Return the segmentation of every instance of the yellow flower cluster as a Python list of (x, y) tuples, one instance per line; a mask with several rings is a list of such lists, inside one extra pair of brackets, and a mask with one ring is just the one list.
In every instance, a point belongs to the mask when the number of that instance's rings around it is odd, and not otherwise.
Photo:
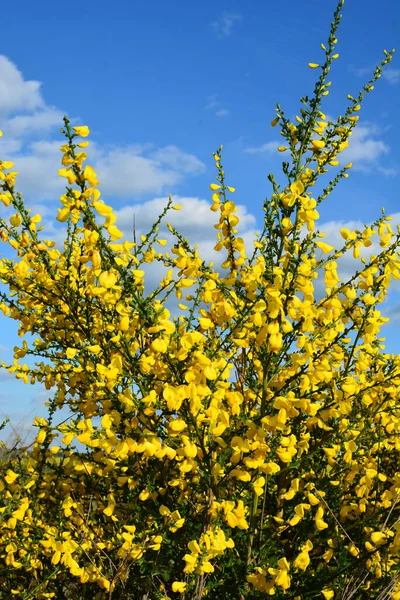
[[(400, 530), (398, 519), (400, 491), (400, 357), (386, 353), (380, 328), (388, 321), (378, 308), (386, 298), (391, 281), (400, 278), (400, 237), (385, 215), (361, 231), (341, 230), (343, 245), (337, 249), (322, 240), (317, 207), (348, 174), (348, 164), (335, 175), (319, 197), (310, 193), (319, 176), (334, 168), (358, 120), (354, 114), (393, 54), (389, 52), (371, 80), (336, 123), (329, 123), (319, 107), (330, 86), (326, 80), (334, 53), (342, 0), (336, 12), (323, 65), (309, 64), (321, 72), (312, 104), (303, 106), (294, 124), (288, 121), (279, 105), (272, 126), (280, 125), (293, 161), (283, 169), (288, 181), (282, 189), (270, 175), (273, 193), (264, 205), (265, 227), (247, 255), (234, 200), (235, 188), (225, 184), (221, 147), (214, 155), (217, 181), (211, 184), (211, 210), (217, 214), (215, 251), (221, 253), (220, 267), (207, 262), (170, 223), (166, 239), (159, 237), (162, 220), (173, 206), (172, 198), (147, 235), (124, 242), (112, 207), (103, 202), (96, 171), (86, 164), (89, 128), (65, 122), (60, 175), (69, 182), (56, 219), (68, 228), (63, 252), (51, 240), (43, 239), (40, 214), (32, 216), (15, 188), (17, 175), (11, 161), (0, 162), (0, 201), (8, 213), (0, 219), (0, 239), (16, 257), (0, 259), (0, 280), (10, 293), (0, 292), (0, 311), (19, 324), (19, 336), (33, 336), (14, 349), (14, 363), (1, 366), (26, 383), (41, 382), (49, 392), (49, 418), (35, 418), (37, 434), (32, 446), (3, 453), (0, 462), (0, 599), (89, 598), (169, 599), (178, 593), (185, 599), (289, 597), (299, 600), (321, 597), (329, 600), (351, 590), (359, 598), (378, 598), (383, 589), (399, 600)], [(157, 289), (145, 295), (146, 264), (157, 262), (167, 270)], [(339, 260), (350, 252), (354, 261), (354, 276), (342, 282)], [(58, 410), (67, 408), (70, 416), (59, 423)], [(37, 357), (34, 365), (22, 362), (26, 355)]]

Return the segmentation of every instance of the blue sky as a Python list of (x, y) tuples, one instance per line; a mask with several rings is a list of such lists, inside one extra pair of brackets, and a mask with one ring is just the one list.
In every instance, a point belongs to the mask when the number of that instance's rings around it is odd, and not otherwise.
[[(210, 2), (121, 1), (116, 3), (88, 0), (77, 8), (66, 8), (62, 3), (45, 1), (34, 4), (17, 0), (13, 6), (13, 15), (2, 30), (0, 65), (0, 127), (5, 133), (0, 142), (0, 159), (14, 160), (20, 175), (17, 183), (29, 206), (43, 215), (47, 233), (61, 239), (54, 224), (63, 182), (56, 176), (59, 167), (62, 117), (65, 113), (77, 124), (88, 124), (91, 130), (89, 160), (98, 172), (104, 199), (114, 205), (122, 230), (128, 234), (134, 210), (140, 227), (148, 226), (170, 192), (185, 206), (176, 223), (191, 239), (198, 240), (205, 253), (212, 247), (213, 214), (208, 211), (209, 184), (214, 178), (212, 153), (222, 142), (228, 183), (236, 187), (243, 227), (249, 238), (261, 224), (263, 199), (269, 194), (268, 172), (279, 173), (282, 156), (274, 150), (281, 138), (269, 125), (278, 101), (292, 119), (299, 109), (299, 97), (311, 93), (316, 75), (306, 64), (323, 59), (319, 44), (326, 41), (336, 0), (287, 0), (278, 4), (263, 0)], [(365, 103), (347, 155), (355, 164), (351, 175), (321, 208), (321, 226), (333, 240), (340, 225), (350, 222), (355, 227), (378, 218), (382, 206), (400, 223), (399, 192), (400, 165), (399, 139), (400, 59), (396, 57)], [(325, 110), (333, 118), (345, 111), (347, 93), (357, 94), (383, 56), (382, 50), (400, 46), (400, 7), (397, 0), (380, 0), (378, 11), (375, 0), (347, 0), (338, 36), (340, 59), (333, 64), (331, 95), (326, 99)], [(44, 414), (41, 406), (47, 395), (39, 385), (25, 386), (0, 373), (0, 411), (9, 414), (15, 425), (35, 414)], [(12, 348), (18, 341), (15, 323), (0, 317), (0, 358), (12, 362)], [(400, 352), (399, 326), (395, 318), (385, 331), (389, 351)], [(395, 289), (391, 297), (391, 311), (400, 301), (399, 292)]]

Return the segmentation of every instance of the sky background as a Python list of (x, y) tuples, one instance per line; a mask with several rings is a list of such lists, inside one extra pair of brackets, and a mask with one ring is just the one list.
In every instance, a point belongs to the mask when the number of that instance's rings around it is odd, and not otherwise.
[[(262, 225), (262, 201), (271, 193), (267, 176), (270, 171), (279, 175), (282, 155), (275, 151), (282, 138), (270, 125), (278, 101), (291, 119), (299, 112), (299, 97), (312, 93), (317, 73), (307, 67), (308, 62), (321, 62), (323, 55), (319, 45), (327, 40), (336, 0), (235, 1), (199, 2), (149, 0), (145, 2), (87, 0), (76, 9), (57, 2), (42, 1), (37, 3), (15, 0), (11, 16), (3, 22), (0, 52), (0, 128), (5, 132), (0, 141), (0, 160), (14, 160), (20, 174), (16, 183), (30, 208), (43, 216), (47, 236), (62, 242), (61, 226), (54, 221), (65, 181), (59, 178), (62, 116), (66, 115), (76, 124), (87, 124), (91, 130), (88, 163), (96, 168), (104, 200), (116, 209), (119, 228), (129, 236), (134, 211), (139, 231), (150, 227), (171, 193), (184, 210), (174, 214), (174, 224), (211, 259), (215, 236), (215, 214), (209, 211), (210, 200), (209, 183), (215, 179), (213, 151), (224, 144), (223, 162), (229, 185), (235, 186), (242, 233), (248, 241)], [(337, 241), (340, 227), (357, 228), (378, 218), (382, 207), (400, 224), (400, 153), (399, 149), (400, 59), (397, 55), (365, 102), (345, 160), (355, 164), (350, 176), (321, 207), (320, 229), (328, 233), (326, 241)], [(323, 109), (333, 119), (346, 110), (348, 93), (356, 95), (388, 50), (400, 45), (400, 6), (397, 0), (375, 0), (346, 0), (342, 22), (338, 34), (340, 59), (334, 62), (331, 74), (332, 87)], [(26, 386), (5, 371), (0, 371), (0, 416), (8, 414), (15, 429), (23, 433), (35, 415), (46, 415), (43, 403), (50, 394), (39, 384)], [(384, 330), (389, 352), (400, 352), (399, 286), (392, 291), (387, 308), (393, 320)], [(13, 362), (13, 347), (22, 341), (16, 334), (18, 324), (0, 315), (0, 360)], [(0, 436), (6, 439), (11, 433), (10, 425)], [(343, 272), (351, 272), (351, 264), (342, 265)], [(1, 205), (0, 214), (5, 217), (10, 213)], [(0, 255), (9, 256), (3, 244)]]

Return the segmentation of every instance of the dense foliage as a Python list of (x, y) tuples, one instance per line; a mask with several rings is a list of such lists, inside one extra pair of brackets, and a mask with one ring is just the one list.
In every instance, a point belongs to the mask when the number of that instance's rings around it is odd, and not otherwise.
[[(341, 230), (344, 245), (336, 249), (326, 243), (316, 225), (319, 205), (348, 174), (351, 164), (341, 167), (338, 160), (357, 124), (359, 106), (394, 53), (387, 53), (370, 81), (336, 121), (328, 121), (320, 106), (329, 89), (328, 75), (336, 53), (336, 32), (341, 16), (342, 0), (336, 10), (322, 64), (309, 63), (319, 74), (312, 97), (302, 97), (300, 113), (291, 123), (279, 105), (272, 126), (279, 126), (284, 140), (283, 185), (270, 174), (271, 196), (264, 202), (265, 224), (249, 255), (239, 234), (233, 187), (226, 184), (220, 148), (214, 155), (217, 176), (211, 187), (221, 265), (205, 264), (195, 247), (170, 224), (165, 240), (160, 238), (160, 227), (169, 210), (180, 210), (171, 200), (148, 234), (123, 242), (112, 207), (103, 202), (95, 170), (87, 164), (88, 126), (73, 127), (65, 117), (61, 176), (68, 180), (57, 218), (67, 228), (63, 250), (41, 236), (40, 215), (32, 215), (17, 190), (13, 162), (0, 161), (0, 199), (5, 210), (12, 206), (13, 214), (0, 219), (0, 238), (17, 255), (0, 259), (0, 278), (9, 291), (0, 295), (0, 310), (19, 323), (19, 335), (34, 334), (15, 349), (14, 363), (1, 365), (26, 383), (42, 382), (49, 391), (48, 417), (34, 419), (38, 431), (33, 445), (3, 455), (0, 464), (0, 598), (162, 599), (252, 600), (270, 595), (297, 600), (316, 598), (399, 599), (400, 498), (400, 357), (385, 353), (379, 329), (387, 320), (379, 310), (392, 280), (400, 278), (399, 238), (385, 214), (361, 231)], [(146, 265), (154, 261), (165, 267), (165, 276), (153, 292), (144, 291)], [(354, 255), (355, 275), (341, 282), (337, 265), (346, 253)], [(59, 424), (59, 409), (68, 409), (70, 417)], [(36, 358), (35, 367), (23, 363), (24, 356)]]

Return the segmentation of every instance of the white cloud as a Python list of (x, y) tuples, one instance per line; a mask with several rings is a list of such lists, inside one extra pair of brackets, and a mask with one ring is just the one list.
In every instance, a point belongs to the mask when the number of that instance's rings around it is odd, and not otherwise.
[(30, 115), (19, 115), (8, 119), (4, 127), (4, 132), (6, 136), (19, 137), (26, 134), (49, 131), (54, 127), (62, 125), (63, 113), (55, 108), (53, 107), (44, 107), (43, 110), (35, 112)]
[[(354, 170), (369, 172), (376, 170), (387, 176), (392, 176), (397, 174), (397, 169), (393, 167), (379, 165), (379, 159), (390, 153), (390, 147), (382, 140), (383, 131), (378, 127), (371, 123), (365, 123), (361, 125), (357, 125), (349, 139), (349, 146), (340, 155), (340, 160), (341, 164), (345, 164), (349, 162), (353, 163)], [(276, 141), (270, 141), (260, 146), (244, 148), (244, 152), (251, 154), (268, 154), (276, 152), (280, 142)]]
[[(160, 226), (160, 237), (167, 240), (166, 250), (175, 244), (176, 240), (166, 227), (167, 222), (171, 223), (179, 233), (188, 239), (191, 246), (198, 245), (199, 256), (207, 263), (213, 261), (218, 267), (226, 257), (224, 252), (215, 252), (214, 247), (218, 240), (214, 226), (218, 221), (218, 215), (210, 210), (210, 202), (194, 197), (186, 197), (174, 196), (173, 202), (182, 206), (181, 210), (177, 211), (171, 210), (166, 216)], [(141, 235), (149, 232), (155, 220), (163, 211), (168, 201), (168, 197), (160, 197), (141, 204), (127, 206), (115, 211), (118, 228), (125, 234), (127, 239), (133, 240), (133, 219), (135, 219), (137, 239)], [(253, 248), (255, 216), (247, 212), (247, 207), (238, 204), (236, 213), (240, 220), (238, 227), (238, 233), (244, 240), (251, 253)], [(146, 291), (154, 290), (166, 272), (166, 268), (158, 262), (144, 265), (146, 273)]]
[[(1, 141), (1, 157), (15, 162), (15, 168), (19, 173), (17, 187), (27, 200), (41, 201), (58, 199), (65, 189), (65, 179), (61, 179), (57, 173), (61, 166), (61, 156), (60, 147), (65, 141), (58, 132), (62, 122), (63, 113), (56, 107), (48, 106), (41, 95), (40, 83), (36, 81), (26, 81), (15, 65), (6, 57), (0, 55), (0, 127), (5, 134)], [(92, 142), (88, 154), (88, 163), (94, 167), (99, 177), (103, 194), (114, 197), (129, 198), (138, 198), (143, 195), (158, 194), (174, 192), (174, 188), (184, 177), (197, 175), (205, 170), (205, 166), (196, 156), (173, 145), (158, 148), (153, 144), (140, 144), (125, 146), (103, 146)], [(52, 132), (57, 133), (57, 142), (45, 138)], [(31, 142), (34, 135), (37, 141)]]
[(224, 13), (220, 18), (210, 24), (215, 33), (218, 39), (222, 39), (228, 37), (232, 34), (234, 24), (242, 18), (239, 13)]
[(384, 79), (390, 83), (391, 84), (395, 84), (400, 83), (400, 69), (390, 68), (385, 68), (382, 75)]
[(378, 161), (382, 156), (387, 155), (390, 151), (390, 147), (381, 139), (382, 131), (377, 127), (369, 122), (362, 125), (357, 125), (349, 139), (349, 147), (341, 153), (340, 157), (342, 163), (352, 162), (355, 170), (364, 171), (371, 171), (372, 166), (378, 168)]
[(54, 142), (40, 141), (28, 145), (22, 154), (11, 156), (15, 163), (15, 167), (19, 173), (17, 181), (17, 188), (26, 199), (45, 200), (53, 199), (58, 200), (59, 196), (64, 192), (65, 186), (65, 179), (61, 179), (57, 173), (61, 166), (61, 162), (60, 142)]
[(276, 141), (271, 141), (266, 143), (259, 147), (252, 147), (246, 148), (245, 147), (244, 152), (251, 154), (255, 154), (272, 153), (276, 152), (280, 142)]
[[(382, 71), (382, 77), (390, 84), (396, 84), (400, 82), (400, 69), (395, 68), (386, 66)], [(357, 67), (354, 65), (349, 65), (349, 71), (354, 75), (358, 77), (372, 77), (373, 74), (376, 67), (377, 66), (372, 64), (364, 67)]]
[(205, 165), (198, 159), (194, 155), (186, 153), (175, 146), (171, 145), (155, 150), (149, 153), (149, 159), (157, 161), (164, 167), (168, 167), (178, 172), (186, 174), (198, 174), (202, 172), (206, 169)]
[[(356, 271), (363, 268), (361, 257), (367, 259), (372, 255), (378, 255), (382, 250), (379, 244), (379, 236), (375, 235), (371, 239), (372, 243), (370, 247), (360, 247), (360, 258), (354, 259), (352, 250), (348, 251), (341, 257), (337, 259), (339, 276), (343, 282), (347, 281), (354, 275)], [(333, 246), (334, 248), (339, 249), (343, 246), (345, 242), (340, 233), (341, 228), (346, 228), (352, 231), (363, 231), (365, 225), (373, 225), (370, 223), (365, 223), (361, 220), (343, 221), (332, 221), (321, 223), (318, 227), (319, 231), (327, 233), (323, 241)], [(396, 227), (400, 222), (400, 213), (396, 213), (392, 215), (390, 223), (394, 232), (396, 232)], [(319, 290), (325, 288), (322, 277), (318, 282), (317, 286)], [(393, 281), (392, 286), (398, 288), (400, 283)]]
[(386, 176), (395, 176), (399, 173), (398, 169), (397, 169), (393, 167), (385, 167), (379, 166), (377, 170)]
[[(105, 196), (117, 198), (139, 198), (143, 195), (158, 194), (170, 191), (187, 176), (196, 176), (206, 169), (205, 165), (194, 155), (186, 152), (173, 145), (160, 148), (147, 144), (122, 147), (107, 147), (92, 143), (89, 149), (87, 164), (91, 164), (96, 170), (100, 183), (100, 189)], [(58, 198), (64, 192), (66, 180), (58, 176), (58, 171), (61, 167), (60, 141), (43, 141), (26, 144), (23, 152), (8, 152), (7, 157), (15, 161), (15, 166), (19, 173), (17, 187), (26, 198), (43, 201)]]
[(205, 165), (193, 155), (185, 152), (173, 145), (162, 148), (153, 148), (149, 151), (149, 145), (135, 146), (129, 146), (125, 148), (102, 147), (93, 144), (91, 151), (92, 160), (100, 181), (100, 189), (106, 195), (114, 197), (139, 197), (144, 194), (157, 194), (169, 191), (187, 175), (197, 175), (205, 171)]
[[(2, 159), (9, 159), (13, 155), (17, 154), (21, 149), (23, 145), (22, 140), (16, 139), (5, 136), (1, 138), (1, 143), (0, 148)], [(4, 127), (0, 125), (0, 126), (4, 132)]]
[(37, 81), (25, 81), (22, 74), (10, 60), (5, 55), (0, 55), (0, 115), (4, 116), (15, 111), (32, 111), (38, 109), (43, 108), (44, 104), (40, 91), (41, 83)]
[[(216, 232), (214, 225), (218, 220), (216, 213), (212, 212), (208, 201), (194, 197), (187, 197), (173, 196), (173, 202), (182, 206), (181, 210), (177, 211), (171, 210), (166, 217), (160, 231), (167, 232), (166, 223), (170, 222), (182, 235), (188, 238), (192, 245), (206, 239), (208, 243), (213, 240), (217, 241)], [(150, 230), (156, 218), (164, 209), (168, 201), (168, 197), (160, 197), (141, 204), (127, 206), (115, 211), (118, 227), (125, 233), (132, 235), (133, 214), (134, 215), (138, 234), (145, 233)], [(237, 214), (240, 220), (239, 229), (244, 231), (255, 225), (255, 217), (247, 212), (247, 208), (242, 205), (237, 205)]]
[(376, 65), (372, 65), (361, 67), (357, 67), (353, 64), (349, 65), (349, 71), (354, 75), (358, 77), (362, 77), (371, 76), (371, 78), (374, 72), (375, 66)]
[[(194, 197), (173, 196), (173, 203), (181, 205), (182, 209), (178, 211), (172, 210), (168, 212), (160, 226), (160, 237), (167, 240), (166, 249), (174, 245), (176, 240), (167, 228), (166, 223), (171, 223), (179, 233), (188, 239), (191, 246), (198, 244), (201, 258), (207, 262), (213, 261), (217, 264), (221, 263), (225, 256), (223, 252), (218, 253), (213, 249), (218, 240), (216, 230), (214, 226), (218, 221), (218, 215), (210, 210), (210, 201)], [(126, 237), (121, 240), (133, 240), (133, 224), (135, 218), (135, 223), (137, 239), (143, 234), (147, 234), (151, 229), (156, 219), (164, 210), (168, 202), (167, 196), (152, 199), (144, 203), (130, 204), (119, 209), (114, 206), (114, 211), (117, 218), (116, 224)], [(239, 235), (243, 238), (249, 254), (253, 252), (254, 231), (256, 220), (244, 205), (238, 205), (236, 213), (240, 220), (238, 227)], [(54, 227), (54, 222), (46, 219), (42, 222), (45, 227), (42, 237), (54, 240), (57, 248), (63, 251), (63, 245), (66, 235), (66, 224)], [(160, 263), (144, 264), (146, 275), (146, 289), (151, 290), (155, 288), (165, 273), (165, 268)]]
[(221, 117), (225, 117), (229, 116), (230, 112), (229, 110), (221, 106), (222, 102), (217, 99), (218, 98), (216, 94), (213, 94), (207, 98), (207, 102), (205, 106), (205, 110), (213, 110), (216, 116)]
[(216, 108), (219, 104), (218, 99), (217, 101), (217, 96), (215, 93), (207, 98), (207, 103), (205, 107), (206, 110)]

